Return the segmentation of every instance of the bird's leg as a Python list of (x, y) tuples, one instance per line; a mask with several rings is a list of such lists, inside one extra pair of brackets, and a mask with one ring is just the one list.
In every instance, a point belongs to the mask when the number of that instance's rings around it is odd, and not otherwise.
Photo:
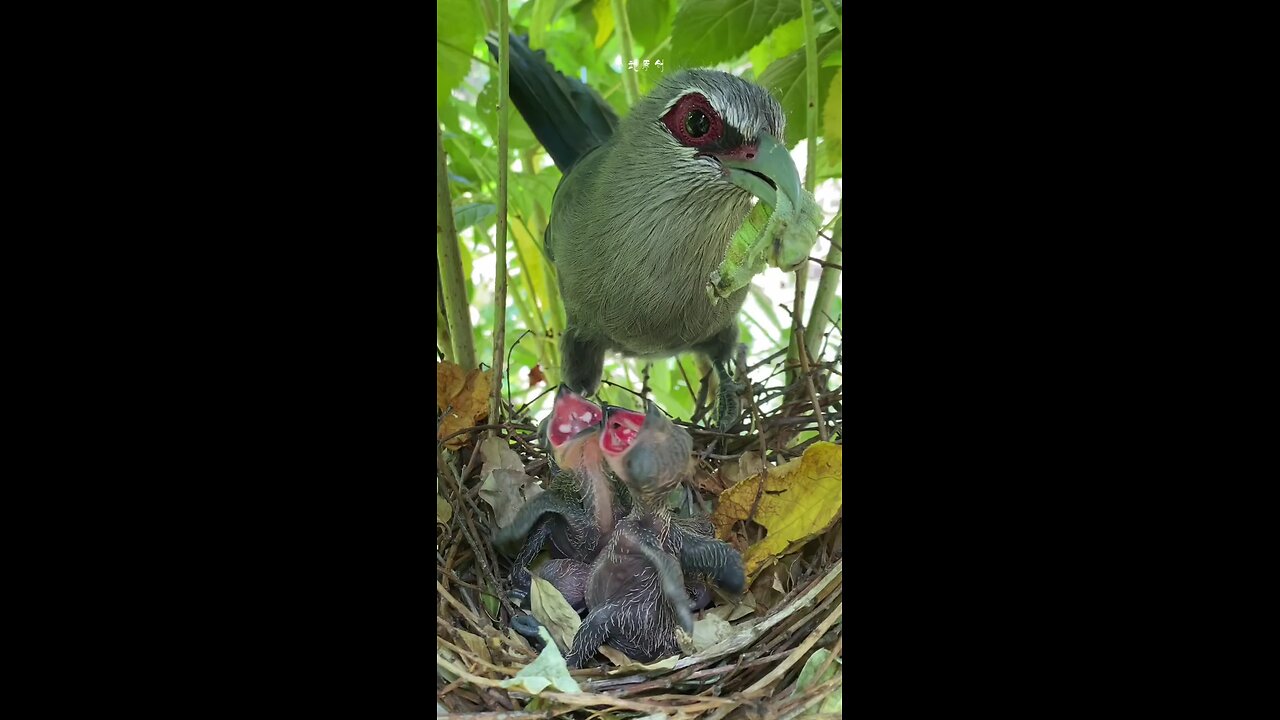
[(554, 517), (545, 517), (537, 523), (519, 552), (513, 562), (513, 569), (511, 577), (512, 587), (508, 594), (508, 598), (514, 603), (519, 604), (529, 597), (530, 587), (530, 578), (528, 567), (542, 549), (551, 534)]
[[(493, 538), (495, 546), (506, 549), (514, 547), (515, 543), (529, 535), (544, 514), (550, 514), (565, 519), (567, 515), (574, 513), (581, 514), (581, 508), (570, 502), (556, 492), (547, 491), (538, 495), (526, 503), (517, 513), (511, 524), (500, 530)], [(573, 522), (565, 522), (572, 539), (572, 534), (578, 529)]]
[(581, 668), (596, 654), (598, 650), (609, 639), (608, 626), (615, 613), (621, 612), (621, 605), (617, 602), (609, 602), (592, 609), (575, 634), (571, 648), (565, 659), (567, 666), (571, 668)]
[(530, 614), (524, 615), (512, 616), (510, 623), (510, 627), (518, 633), (528, 639), (535, 650), (539, 651), (543, 648), (544, 643), (538, 630), (542, 627), (541, 623)]
[(736, 321), (706, 341), (694, 348), (707, 355), (715, 369), (719, 383), (715, 427), (726, 432), (736, 424), (741, 410), (741, 404), (738, 397), (746, 389), (745, 385), (737, 383), (730, 370), (731, 357), (738, 346), (737, 340), (739, 331)]
[(563, 374), (563, 383), (584, 397), (594, 395), (599, 387), (602, 375), (605, 349), (603, 345), (586, 337), (576, 327), (567, 327), (561, 338), (561, 343)]
[(738, 593), (745, 588), (745, 575), (741, 555), (731, 546), (721, 540), (692, 533), (683, 525), (672, 522), (671, 533), (679, 535), (680, 549), (680, 565), (685, 573), (691, 574), (704, 575), (710, 578), (719, 586), (729, 592)]
[(706, 607), (710, 602), (712, 598), (712, 594), (708, 584), (701, 582), (686, 583), (686, 590), (689, 594), (690, 612), (697, 612)]
[(679, 625), (688, 633), (692, 634), (693, 628), (688, 596), (685, 590), (684, 575), (679, 561), (672, 555), (653, 547), (627, 530), (620, 528), (615, 532), (622, 533), (628, 547), (645, 558), (656, 570), (662, 592), (673, 612)]

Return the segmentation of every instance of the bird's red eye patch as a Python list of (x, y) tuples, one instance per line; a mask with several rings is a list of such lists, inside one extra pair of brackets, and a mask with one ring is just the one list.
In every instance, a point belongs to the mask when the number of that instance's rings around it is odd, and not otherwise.
[(712, 108), (708, 100), (702, 94), (692, 93), (681, 98), (661, 120), (682, 145), (693, 147), (702, 147), (719, 141), (724, 135), (724, 121)]
[(599, 423), (603, 415), (602, 409), (597, 405), (575, 394), (567, 392), (556, 398), (548, 432), (549, 439), (553, 447), (559, 447), (585, 428)]
[(643, 413), (624, 410), (613, 410), (606, 422), (605, 429), (601, 439), (601, 446), (603, 450), (611, 455), (617, 455), (628, 449), (644, 423), (646, 417)]

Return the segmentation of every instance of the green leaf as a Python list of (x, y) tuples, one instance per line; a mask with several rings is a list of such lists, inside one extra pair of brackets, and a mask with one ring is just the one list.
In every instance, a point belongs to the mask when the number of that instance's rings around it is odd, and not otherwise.
[[(799, 142), (807, 137), (805, 118), (806, 95), (805, 70), (805, 51), (801, 49), (773, 63), (759, 78), (759, 83), (775, 95), (781, 102), (786, 118), (786, 137), (788, 147), (794, 148)], [(817, 54), (819, 62), (841, 47), (842, 39), (839, 33), (833, 30), (817, 38)], [(820, 117), (837, 68), (820, 67), (818, 75), (819, 95), (817, 109)]]
[(651, 51), (670, 33), (674, 14), (673, 0), (628, 0), (627, 13), (633, 38), (644, 50), (646, 54)]
[(827, 104), (823, 114), (823, 134), (825, 139), (838, 145), (842, 140), (842, 67), (836, 73), (830, 85), (827, 98)]
[(547, 43), (547, 32), (561, 14), (563, 10), (577, 0), (534, 0), (523, 5), (522, 9), (532, 6), (532, 13), (529, 17), (528, 27), (530, 39), (529, 46), (533, 49), (545, 48)]
[(490, 203), (470, 203), (454, 207), (455, 224), (457, 233), (478, 223), (490, 215), (496, 214), (496, 206)]
[(478, 148), (478, 144), (472, 136), (446, 133), (444, 137), (444, 143), (448, 168), (452, 174), (460, 175), (474, 185), (479, 185), (483, 178), (473, 163), (471, 157), (472, 152)]
[(801, 0), (700, 0), (696, 2), (683, 2), (675, 18), (672, 36), (673, 58), (677, 67), (686, 66), (709, 66), (738, 57), (760, 42), (773, 28), (801, 16)]
[(827, 56), (827, 58), (820, 63), (822, 67), (837, 67), (842, 66), (842, 53), (839, 49)]
[(437, 106), (449, 104), (452, 90), (458, 86), (470, 71), (472, 61), (470, 56), (483, 31), (483, 25), (474, 0), (440, 0), (437, 4)]
[[(839, 667), (835, 662), (831, 663), (821, 677), (817, 677), (817, 671), (826, 662), (831, 653), (826, 649), (819, 649), (812, 654), (803, 668), (797, 680), (793, 697), (802, 694), (806, 689), (825, 682), (833, 678)], [(842, 707), (842, 686), (837, 686), (819, 706), (813, 706), (800, 716), (819, 714), (839, 713)]]
[[(482, 122), (496, 142), (498, 135), (498, 122), (497, 107), (499, 103), (497, 72), (493, 74), (477, 98), (476, 110)], [(509, 147), (513, 148), (529, 146), (538, 143), (531, 130), (519, 112), (512, 108), (508, 114), (508, 129)]]
[(553, 687), (560, 692), (571, 693), (581, 693), (581, 688), (570, 675), (564, 659), (551, 636), (547, 632), (546, 628), (542, 627), (539, 632), (547, 646), (533, 662), (523, 668), (512, 678), (501, 681), (501, 687), (522, 689), (534, 695), (539, 694), (548, 687)]
[(490, 593), (481, 593), (480, 597), (483, 605), (489, 613), (491, 617), (497, 617), (499, 613), (499, 601), (495, 594), (491, 594), (493, 590), (492, 586), (489, 586)]
[(778, 27), (767, 37), (748, 53), (748, 57), (757, 76), (762, 73), (774, 61), (798, 49), (803, 48), (805, 36), (803, 18), (797, 18)]

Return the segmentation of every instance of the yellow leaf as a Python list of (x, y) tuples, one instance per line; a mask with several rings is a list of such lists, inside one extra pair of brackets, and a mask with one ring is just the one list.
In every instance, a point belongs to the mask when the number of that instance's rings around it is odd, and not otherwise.
[(612, 33), (614, 28), (614, 20), (611, 8), (611, 0), (598, 0), (593, 8), (593, 15), (597, 23), (597, 33), (594, 43), (596, 49), (601, 49)]
[[(798, 547), (831, 527), (842, 511), (842, 489), (841, 476), (842, 446), (819, 441), (809, 447), (801, 458), (769, 471), (752, 521), (768, 529), (767, 536), (749, 548), (743, 557), (749, 581), (770, 560)], [(756, 475), (726, 489), (720, 498), (720, 503), (712, 517), (718, 535), (723, 538), (737, 521), (747, 519), (761, 487), (761, 477)]]

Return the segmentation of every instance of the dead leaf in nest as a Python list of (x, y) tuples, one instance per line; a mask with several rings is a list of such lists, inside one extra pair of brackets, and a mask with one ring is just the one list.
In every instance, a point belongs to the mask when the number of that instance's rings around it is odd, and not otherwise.
[(439, 524), (448, 525), (452, 517), (453, 513), (451, 506), (442, 496), (437, 495), (437, 520)]
[(722, 482), (726, 488), (738, 483), (745, 479), (758, 474), (764, 469), (765, 465), (759, 452), (755, 451), (744, 452), (739, 458), (725, 461), (720, 470)]
[(437, 409), (441, 411), (448, 407), (449, 403), (463, 388), (465, 381), (466, 375), (460, 366), (449, 362), (437, 362)]
[(527, 651), (529, 655), (533, 655), (536, 653), (528, 642), (527, 639), (517, 633), (512, 629), (508, 628), (507, 633), (507, 637), (510, 639), (512, 643)]
[(531, 388), (546, 382), (546, 379), (539, 365), (536, 365), (529, 369), (529, 387)]
[[(620, 651), (607, 645), (602, 645), (598, 650), (617, 667), (608, 671), (609, 675), (661, 670), (667, 670), (672, 669), (680, 656), (676, 655), (647, 664), (643, 664), (633, 660)], [(677, 636), (681, 631), (677, 627)]]
[(719, 643), (733, 634), (733, 629), (727, 620), (715, 615), (710, 615), (694, 622), (692, 640), (693, 654), (701, 652)]
[(484, 461), (479, 495), (493, 508), (498, 529), (506, 527), (512, 522), (522, 505), (544, 491), (533, 477), (526, 475), (519, 455), (512, 450), (504, 439), (491, 435), (481, 443), (480, 448)]
[(748, 590), (737, 604), (721, 605), (706, 611), (707, 616), (713, 615), (730, 622), (750, 614), (756, 611), (757, 602), (753, 590)]
[(532, 577), (530, 596), (532, 613), (535, 618), (546, 627), (559, 646), (562, 652), (567, 652), (572, 645), (574, 638), (581, 623), (581, 619), (559, 590), (546, 580), (536, 575)]
[[(477, 425), (488, 416), (491, 371), (472, 370), (459, 382), (462, 371), (460, 367), (451, 363), (443, 362), (437, 364), (437, 407), (443, 414), (439, 423), (437, 439), (447, 437), (458, 431)], [(451, 448), (461, 447), (470, 436), (463, 434), (446, 441), (445, 446)]]
[(458, 635), (462, 640), (464, 645), (474, 654), (482, 658), (487, 662), (493, 662), (484, 641), (481, 637), (472, 633), (458, 629)]
[(707, 495), (715, 497), (722, 493), (724, 489), (733, 483), (726, 482), (721, 472), (711, 472), (700, 466), (695, 471), (692, 480), (693, 485)]
[[(842, 446), (819, 441), (807, 448), (803, 456), (780, 467), (768, 470), (767, 479), (752, 521), (768, 529), (768, 534), (748, 549), (743, 558), (748, 579), (753, 578), (765, 562), (801, 545), (830, 527), (842, 511)], [(718, 536), (726, 538), (734, 523), (749, 518), (762, 478), (757, 474), (729, 488), (721, 495), (719, 504), (712, 518)]]

